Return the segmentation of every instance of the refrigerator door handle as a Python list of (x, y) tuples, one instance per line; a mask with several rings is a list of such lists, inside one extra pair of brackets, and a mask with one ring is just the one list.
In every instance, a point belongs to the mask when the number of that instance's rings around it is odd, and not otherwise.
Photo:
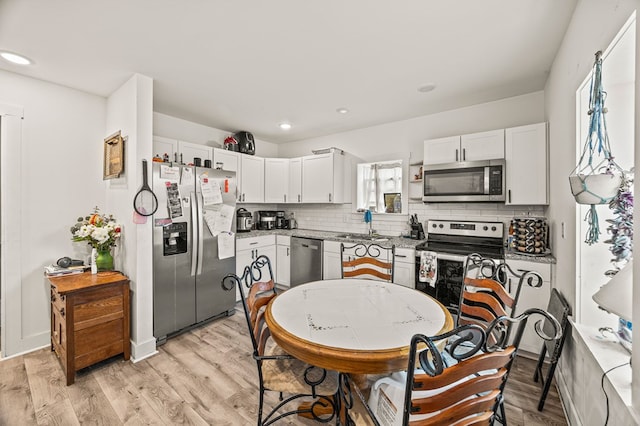
[(197, 207), (198, 229), (198, 248), (197, 271), (197, 275), (202, 275), (203, 259), (203, 255), (204, 253), (203, 248), (204, 232), (203, 209), (203, 198), (201, 194), (197, 192), (196, 197)]
[(195, 192), (190, 193), (191, 217), (191, 228), (192, 232), (191, 239), (191, 250), (192, 254), (191, 259), (191, 276), (194, 276), (196, 274), (196, 270), (198, 255), (198, 247), (196, 243), (198, 239), (197, 218), (197, 213), (196, 196)]

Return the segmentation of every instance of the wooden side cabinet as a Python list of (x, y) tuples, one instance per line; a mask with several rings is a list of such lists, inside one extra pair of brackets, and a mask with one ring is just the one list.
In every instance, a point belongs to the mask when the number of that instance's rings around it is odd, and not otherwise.
[(58, 356), (65, 374), (67, 385), (74, 384), (76, 371), (111, 357), (122, 353), (127, 361), (130, 356), (130, 310), (129, 279), (118, 272), (105, 272), (93, 275), (86, 271), (85, 273), (60, 277), (50, 277), (51, 291), (51, 349)]

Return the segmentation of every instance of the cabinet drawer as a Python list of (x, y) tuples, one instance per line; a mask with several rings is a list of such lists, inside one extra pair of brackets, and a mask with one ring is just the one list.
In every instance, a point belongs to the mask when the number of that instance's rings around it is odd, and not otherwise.
[(275, 245), (276, 241), (275, 239), (275, 235), (265, 235), (265, 236), (237, 239), (236, 242), (236, 251), (252, 249), (263, 247), (270, 245)]
[(519, 260), (507, 260), (507, 263), (515, 273), (520, 273), (520, 270), (527, 271), (534, 271), (541, 275), (543, 281), (550, 282), (551, 280), (551, 264), (545, 263), (531, 262)]
[(51, 292), (51, 299), (52, 307), (56, 309), (60, 312), (64, 312), (64, 308), (66, 303), (66, 296), (60, 296), (52, 287)]
[(395, 253), (395, 263), (408, 263), (415, 264), (415, 250), (406, 248), (396, 248)]
[(119, 319), (100, 324), (97, 326), (77, 331), (74, 333), (75, 343), (75, 368), (78, 370), (99, 361), (123, 352), (123, 319)]
[(280, 235), (276, 235), (276, 244), (279, 245), (284, 245), (289, 246), (290, 244), (290, 236)]
[(74, 315), (75, 331), (88, 328), (105, 322), (124, 317), (122, 296), (119, 294), (110, 297), (104, 298), (75, 306)]

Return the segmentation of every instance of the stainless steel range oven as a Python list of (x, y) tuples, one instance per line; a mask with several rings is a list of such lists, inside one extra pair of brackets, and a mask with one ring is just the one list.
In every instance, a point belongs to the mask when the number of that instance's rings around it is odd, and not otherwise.
[[(416, 289), (425, 292), (438, 300), (453, 313), (457, 313), (462, 285), (465, 261), (469, 254), (474, 253), (502, 262), (504, 258), (504, 224), (499, 222), (450, 221), (441, 220), (428, 220), (427, 225), (427, 240), (416, 247)], [(429, 251), (437, 254), (437, 269), (434, 287), (425, 282), (420, 281), (421, 251)]]

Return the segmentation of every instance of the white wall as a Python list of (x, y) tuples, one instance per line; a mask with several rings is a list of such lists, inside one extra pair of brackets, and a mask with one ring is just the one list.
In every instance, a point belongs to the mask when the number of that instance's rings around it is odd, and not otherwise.
[(153, 82), (150, 78), (140, 75), (134, 75), (108, 98), (107, 106), (106, 137), (117, 131), (121, 131), (122, 136), (127, 138), (125, 145), (125, 171), (121, 177), (106, 182), (107, 204), (106, 212), (114, 214), (123, 227), (121, 240), (114, 252), (115, 267), (129, 277), (131, 292), (131, 355), (135, 362), (156, 352), (155, 339), (153, 335), (153, 302), (152, 251), (152, 223), (150, 219), (144, 224), (134, 224), (133, 219), (133, 211), (132, 204), (135, 194), (142, 185), (141, 164), (142, 159), (147, 159), (150, 163), (152, 155), (152, 122)]
[[(225, 138), (234, 133), (188, 121), (160, 113), (153, 112), (153, 135), (206, 145), (221, 148)], [(255, 139), (256, 143), (256, 150), (255, 155), (263, 157), (277, 157), (278, 151), (277, 145), (260, 139)]]
[[(565, 235), (563, 239), (559, 232), (552, 233), (552, 246), (558, 261), (553, 271), (555, 285), (574, 309), (576, 304), (576, 204), (570, 192), (567, 177), (576, 164), (576, 91), (591, 69), (596, 51), (606, 49), (616, 34), (639, 4), (638, 0), (612, 1), (590, 0), (580, 0), (577, 5), (571, 22), (552, 66), (545, 89), (545, 104), (546, 118), (549, 124), (550, 152), (550, 204), (548, 211), (551, 226), (558, 229), (565, 223)], [(574, 354), (570, 359), (563, 358), (560, 368), (561, 375), (568, 381), (579, 379), (571, 376), (570, 367), (578, 361), (577, 348), (572, 348), (568, 340), (569, 348), (565, 348), (565, 354)], [(587, 424), (602, 424), (601, 419), (577, 419), (573, 417), (576, 413), (570, 413), (570, 419), (574, 425), (581, 421)], [(592, 404), (604, 404), (598, 391), (592, 390)], [(618, 398), (611, 400), (611, 410), (625, 410)], [(570, 399), (579, 395), (563, 395), (570, 405)]]
[[(24, 113), (21, 156), (3, 160), (21, 163), (21, 175), (2, 182), (3, 187), (18, 187), (22, 195), (22, 203), (11, 207), (20, 211), (22, 222), (20, 232), (22, 237), (20, 273), (19, 281), (3, 282), (3, 286), (16, 289), (10, 303), (21, 304), (22, 317), (7, 317), (7, 326), (17, 332), (17, 339), (7, 341), (2, 351), (8, 356), (49, 344), (50, 326), (50, 300), (48, 283), (43, 275), (43, 267), (63, 256), (81, 258), (89, 255), (86, 244), (72, 243), (69, 229), (79, 216), (87, 215), (95, 205), (105, 206), (105, 195), (102, 180), (102, 145), (105, 128), (105, 99), (61, 86), (7, 72), (0, 70), (0, 102), (23, 106)], [(6, 252), (14, 249), (9, 246), (2, 246)]]
[(423, 141), (427, 139), (478, 132), (535, 123), (544, 121), (544, 92), (536, 92), (530, 94), (420, 117), (322, 137), (309, 139), (278, 145), (278, 153), (280, 157), (296, 157), (311, 154), (314, 149), (337, 147), (365, 160), (388, 153), (410, 152), (412, 161), (423, 159)]

